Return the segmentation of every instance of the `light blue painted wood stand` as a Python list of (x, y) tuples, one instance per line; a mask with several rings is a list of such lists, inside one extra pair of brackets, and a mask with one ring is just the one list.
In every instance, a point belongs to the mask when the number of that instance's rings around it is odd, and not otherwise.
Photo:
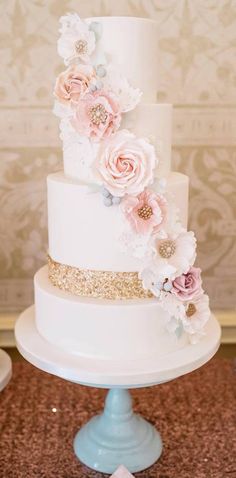
[(133, 413), (132, 406), (132, 400), (129, 391), (121, 388), (114, 388), (109, 391), (106, 398), (104, 410), (102, 414), (94, 417), (85, 425), (83, 426), (77, 434), (74, 441), (74, 448), (76, 456), (85, 464), (89, 467), (95, 470), (106, 473), (113, 473), (121, 463), (131, 472), (137, 472), (145, 469), (152, 465), (160, 456), (162, 451), (162, 441), (160, 436), (154, 427), (141, 417)]

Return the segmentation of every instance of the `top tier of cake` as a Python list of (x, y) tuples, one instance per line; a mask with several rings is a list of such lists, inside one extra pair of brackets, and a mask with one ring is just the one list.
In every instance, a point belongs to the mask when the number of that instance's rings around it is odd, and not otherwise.
[(93, 61), (98, 64), (103, 63), (102, 55), (105, 54), (108, 59), (112, 60), (114, 65), (120, 73), (125, 76), (132, 86), (141, 90), (143, 94), (140, 101), (148, 103), (156, 102), (156, 95), (158, 83), (159, 70), (158, 55), (158, 32), (157, 23), (151, 20), (147, 19), (131, 17), (95, 17), (86, 19), (86, 23), (99, 22), (102, 27), (102, 35), (97, 46)]
[[(90, 183), (95, 183), (94, 168), (99, 146), (106, 138), (111, 136), (119, 130), (127, 130), (138, 138), (143, 138), (154, 146), (157, 158), (155, 172), (155, 177), (169, 176), (171, 168), (171, 129), (172, 109), (170, 104), (156, 104), (159, 72), (158, 51), (158, 28), (156, 22), (147, 19), (128, 17), (95, 17), (82, 20), (75, 14), (70, 14), (59, 20), (62, 26), (60, 30), (61, 35), (58, 42), (58, 51), (68, 68), (57, 77), (54, 93), (56, 100), (54, 112), (62, 119), (60, 126), (63, 145), (64, 172), (68, 177)], [(93, 118), (91, 114), (99, 116)]]

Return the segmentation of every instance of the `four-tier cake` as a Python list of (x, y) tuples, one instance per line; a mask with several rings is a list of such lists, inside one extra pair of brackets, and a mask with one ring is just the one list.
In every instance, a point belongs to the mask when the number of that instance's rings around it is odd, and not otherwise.
[(129, 360), (152, 358), (157, 359), (201, 340), (210, 313), (207, 295), (203, 292), (200, 269), (194, 265), (196, 257), (196, 240), (193, 232), (187, 230), (188, 208), (188, 176), (171, 171), (171, 140), (172, 106), (168, 104), (157, 104), (156, 99), (160, 70), (158, 58), (158, 28), (155, 22), (147, 19), (124, 17), (105, 17), (82, 19), (76, 14), (69, 14), (60, 18), (60, 36), (58, 42), (58, 52), (66, 65), (55, 82), (54, 94), (55, 100), (54, 112), (60, 119), (60, 128), (63, 145), (64, 170), (48, 176), (48, 227), (49, 237), (48, 264), (35, 275), (35, 304), (36, 324), (39, 334), (50, 343), (72, 354), (100, 359)]

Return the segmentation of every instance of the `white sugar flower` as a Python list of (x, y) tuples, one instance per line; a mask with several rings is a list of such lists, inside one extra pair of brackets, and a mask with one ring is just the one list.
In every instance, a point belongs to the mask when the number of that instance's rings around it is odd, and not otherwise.
[(191, 343), (197, 343), (204, 334), (204, 327), (209, 319), (211, 314), (209, 306), (209, 298), (206, 294), (202, 294), (194, 300), (192, 300), (185, 304), (185, 313), (183, 319), (182, 318), (183, 327), (186, 333), (188, 333)]
[(119, 104), (119, 108), (123, 114), (124, 113), (133, 110), (139, 102), (143, 93), (137, 88), (133, 88), (129, 83), (127, 79), (118, 71), (112, 66), (108, 66), (106, 69), (106, 74), (103, 80), (103, 84), (105, 89), (113, 92), (116, 96)]
[(66, 65), (67, 65), (74, 61), (79, 60), (83, 62), (88, 63), (91, 55), (95, 48), (95, 35), (94, 31), (90, 30), (87, 24), (83, 21), (80, 18), (77, 14), (68, 14), (60, 18), (60, 22), (61, 26), (60, 31), (61, 35), (58, 41), (58, 51), (59, 55), (63, 58)]
[(155, 263), (150, 261), (150, 263), (143, 268), (139, 273), (139, 277), (142, 281), (144, 290), (150, 290), (153, 294), (153, 295), (159, 298), (161, 297), (161, 293), (165, 280), (175, 274), (175, 268), (172, 266), (167, 264), (163, 264), (162, 267), (156, 267)]
[(59, 30), (62, 35), (70, 33), (71, 31), (72, 30), (76, 28), (78, 22), (82, 21), (81, 20), (77, 13), (69, 13), (65, 15), (61, 17), (60, 16), (59, 22), (61, 26)]
[(187, 272), (193, 264), (195, 260), (196, 256), (196, 239), (192, 231), (187, 232), (187, 231), (182, 230), (178, 236), (171, 235), (164, 239), (154, 239), (153, 243), (153, 247), (154, 259), (157, 268), (162, 268), (166, 265), (170, 265), (175, 269), (175, 273), (166, 277), (173, 279), (178, 276), (182, 274)]
[(146, 268), (139, 273), (139, 277), (142, 281), (143, 288), (146, 290), (150, 290), (156, 298), (160, 296), (162, 284), (158, 281), (156, 281), (156, 278), (155, 271), (150, 268)]
[(60, 122), (60, 126), (59, 124), (60, 130), (60, 139), (64, 142), (71, 141), (69, 140), (75, 141), (79, 136), (79, 135), (74, 129), (71, 124), (71, 121), (67, 118), (69, 117), (64, 117)]
[(71, 124), (70, 117), (68, 116), (69, 117), (64, 117), (60, 122), (60, 138), (63, 142), (63, 147), (64, 147), (71, 144), (72, 143), (80, 143), (83, 139), (83, 141), (87, 141), (89, 139), (85, 137), (81, 137), (81, 135), (75, 131)]
[(124, 227), (124, 230), (122, 234), (119, 239), (119, 245), (121, 249), (127, 254), (127, 253), (141, 260), (145, 259), (150, 256), (149, 237), (150, 236), (142, 234), (138, 234), (133, 231), (128, 227)]
[(74, 113), (73, 110), (69, 104), (67, 105), (60, 102), (56, 100), (54, 103), (53, 111), (54, 115), (60, 118), (65, 118), (72, 117)]
[(63, 142), (63, 150), (64, 170), (67, 175), (89, 183), (99, 184), (93, 171), (93, 167), (97, 154), (98, 145), (90, 141), (90, 139), (77, 133), (73, 128), (68, 118), (64, 118), (60, 123), (60, 128), (61, 132), (60, 137)]
[(161, 306), (168, 314), (166, 322), (166, 329), (170, 332), (172, 333), (176, 331), (181, 324), (185, 315), (185, 308), (184, 306), (173, 294), (162, 291), (160, 297), (159, 301)]

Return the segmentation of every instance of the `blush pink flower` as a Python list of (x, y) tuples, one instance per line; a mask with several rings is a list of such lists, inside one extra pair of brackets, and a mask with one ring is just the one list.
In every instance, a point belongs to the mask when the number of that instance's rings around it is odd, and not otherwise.
[(91, 81), (95, 76), (95, 71), (91, 65), (85, 65), (82, 64), (78, 65), (73, 65), (68, 68), (64, 72), (60, 73), (56, 80), (54, 91), (54, 96), (61, 102), (65, 104), (71, 102), (75, 103), (79, 101), (85, 94), (88, 90)]
[(146, 140), (142, 138), (136, 138), (135, 135), (126, 130), (121, 130), (102, 143), (98, 151), (97, 159), (95, 167), (100, 180), (112, 195), (118, 197), (122, 197), (126, 194), (135, 196), (144, 191), (145, 187), (153, 182), (154, 169), (157, 161), (154, 147)]
[(97, 141), (108, 137), (119, 128), (121, 120), (121, 115), (117, 101), (111, 94), (101, 90), (96, 90), (95, 92), (89, 93), (79, 100), (76, 106), (75, 115), (71, 122), (76, 131), (83, 136), (87, 136), (93, 140)]
[(186, 301), (190, 300), (199, 295), (203, 293), (202, 287), (201, 268), (191, 267), (188, 272), (180, 276), (175, 278), (172, 284), (173, 287), (171, 291), (173, 293), (182, 301)]
[(130, 224), (131, 227), (135, 232), (143, 234), (154, 233), (158, 232), (163, 226), (165, 222), (167, 213), (167, 203), (164, 197), (151, 191), (147, 189), (142, 192), (142, 193), (135, 197), (133, 196), (125, 196), (121, 204), (122, 210)]

